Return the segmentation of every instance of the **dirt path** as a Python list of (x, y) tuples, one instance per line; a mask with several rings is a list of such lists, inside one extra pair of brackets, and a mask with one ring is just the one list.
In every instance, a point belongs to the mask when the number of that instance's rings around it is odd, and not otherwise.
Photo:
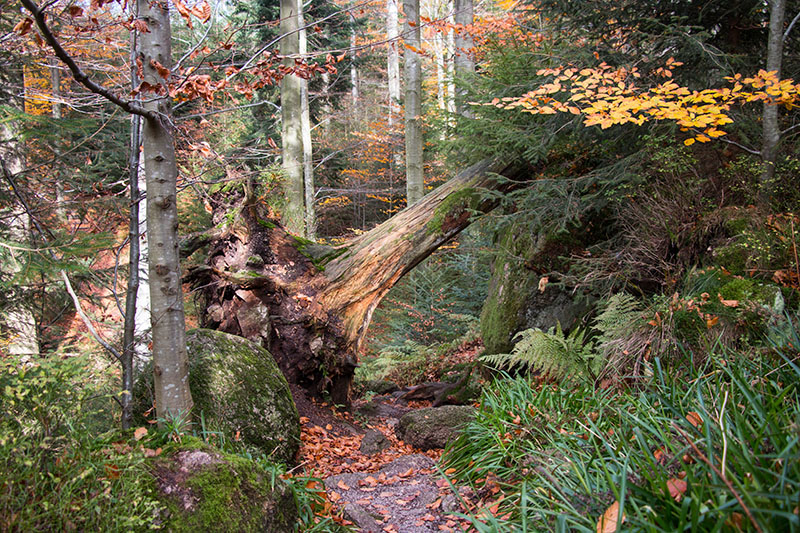
[[(373, 409), (359, 411), (359, 404), (355, 405), (356, 418), (331, 410), (328, 406), (311, 402), (304, 397), (296, 398), (302, 425), (301, 466), (306, 472), (324, 480), (328, 498), (343, 519), (358, 531), (369, 533), (407, 533), (454, 532), (467, 530), (466, 522), (451, 515), (460, 511), (458, 500), (436, 467), (436, 461), (441, 457), (441, 450), (422, 451), (413, 448), (396, 437), (394, 429), (400, 416), (411, 409), (427, 407), (430, 403), (412, 402), (408, 405), (395, 402), (390, 396), (373, 399)], [(386, 448), (374, 453), (363, 453), (361, 449), (365, 434), (370, 430), (374, 431), (367, 439), (371, 442), (377, 441)]]

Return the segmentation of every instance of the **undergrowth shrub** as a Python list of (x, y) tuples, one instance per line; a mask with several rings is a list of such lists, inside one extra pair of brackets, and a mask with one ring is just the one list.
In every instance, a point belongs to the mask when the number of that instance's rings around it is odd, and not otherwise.
[(92, 366), (85, 357), (43, 358), (24, 364), (7, 355), (0, 362), (0, 522), (1, 531), (130, 531), (150, 528), (158, 506), (146, 473), (146, 458), (143, 450), (126, 444), (127, 439), (118, 432), (104, 432), (110, 419), (102, 411), (113, 400), (94, 384)]
[(524, 378), (502, 379), (484, 393), (477, 417), (448, 448), (443, 459), (446, 467), (455, 468), (461, 480), (472, 484), (480, 495), (492, 483), (499, 483), (504, 497), (493, 515), (486, 511), (469, 516), (476, 531), (597, 531), (599, 518), (615, 503), (624, 519), (621, 530), (660, 532), (687, 531), (800, 531), (800, 518), (796, 512), (800, 495), (800, 439), (797, 434), (800, 417), (800, 367), (796, 365), (798, 336), (795, 329), (771, 356), (753, 359), (717, 345), (704, 364), (686, 372), (662, 366), (660, 359), (654, 359), (652, 378), (636, 390), (615, 389), (597, 390), (583, 382), (570, 387), (534, 386)]

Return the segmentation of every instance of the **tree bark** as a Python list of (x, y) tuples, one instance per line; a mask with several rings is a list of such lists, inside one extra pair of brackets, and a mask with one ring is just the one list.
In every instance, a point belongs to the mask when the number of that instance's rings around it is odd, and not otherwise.
[(388, 118), (388, 123), (391, 129), (394, 123), (395, 116), (399, 114), (400, 100), (400, 73), (399, 69), (398, 30), (398, 9), (397, 0), (386, 0), (386, 10), (387, 14), (386, 27), (386, 37), (388, 41), (387, 52), (388, 97), (388, 105), (389, 109)]
[[(415, 204), (344, 247), (336, 248), (308, 244), (292, 237), (280, 226), (268, 220), (262, 206), (253, 201), (244, 207), (240, 225), (212, 244), (207, 265), (191, 270), (189, 278), (203, 289), (206, 301), (203, 325), (250, 338), (269, 349), (290, 382), (299, 384), (317, 394), (327, 391), (336, 404), (349, 404), (349, 392), (358, 353), (376, 307), (398, 280), (438, 248), (453, 238), (471, 222), (471, 213), (491, 210), (498, 202), (498, 194), (482, 194), (485, 190), (504, 191), (524, 185), (529, 172), (520, 166), (487, 160), (469, 168)], [(501, 179), (498, 173), (511, 179)]]
[(350, 67), (351, 93), (351, 103), (353, 108), (353, 112), (357, 115), (358, 108), (359, 90), (357, 65), (356, 60), (357, 56), (356, 43), (356, 18), (351, 14), (351, 21), (352, 25), (350, 37), (350, 45), (352, 56)]
[[(759, 204), (764, 208), (768, 207), (772, 199), (774, 191), (774, 179), (780, 133), (778, 117), (779, 107), (769, 102), (765, 102), (762, 120), (763, 128), (761, 153), (762, 169), (760, 177)], [(770, 0), (770, 18), (768, 40), (768, 50), (766, 66), (766, 71), (771, 72), (775, 71), (779, 80), (782, 68), (783, 42), (783, 31), (785, 12), (785, 0)]]
[(403, 4), (406, 21), (404, 27), (404, 40), (406, 45), (405, 56), (405, 135), (406, 157), (406, 188), (407, 205), (411, 206), (421, 199), (424, 194), (422, 117), (421, 112), (422, 83), (421, 74), (421, 62), (417, 50), (421, 50), (421, 33), (419, 11), (419, 0), (404, 0)]
[[(302, 104), (302, 78), (292, 74), (284, 77), (281, 82), (282, 159), (282, 166), (285, 176), (284, 190), (285, 202), (282, 218), (284, 224), (289, 231), (301, 236), (305, 234), (305, 202), (303, 164), (303, 144), (301, 126)], [(284, 61), (287, 66), (294, 67), (294, 58), (300, 54), (300, 24), (297, 0), (280, 0), (280, 31), (285, 36), (281, 41), (280, 47), (281, 55), (288, 56)]]
[[(30, 361), (39, 356), (38, 328), (31, 306), (22, 291), (5, 295), (10, 304), (2, 311), (2, 321), (9, 338), (5, 349), (9, 355), (17, 356), (23, 361)], [(23, 161), (19, 151), (17, 136), (12, 121), (0, 122), (0, 159), (3, 163), (3, 167), (0, 171), (5, 171), (17, 176), (23, 169)], [(24, 206), (13, 204), (10, 209), (2, 213), (7, 227), (7, 236), (14, 242), (20, 244), (23, 249), (31, 246), (30, 229), (30, 217)], [(0, 267), (6, 275), (13, 276), (22, 271), (25, 266), (24, 251), (9, 248), (2, 250)]]
[[(159, 118), (145, 118), (142, 130), (143, 159), (147, 183), (147, 209), (149, 256), (148, 275), (150, 286), (152, 331), (153, 339), (154, 383), (157, 414), (160, 419), (179, 418), (188, 421), (193, 404), (188, 381), (188, 363), (185, 335), (185, 322), (179, 258), (178, 219), (176, 200), (177, 169), (173, 135), (169, 122), (171, 115), (169, 96), (148, 95), (144, 104), (145, 109)], [(154, 86), (163, 86), (164, 82), (156, 68), (157, 63), (169, 69), (172, 65), (171, 50), (171, 32), (167, 0), (137, 0), (139, 17), (145, 20), (149, 31), (139, 35), (139, 57), (143, 66), (143, 80)]]
[[(473, 39), (471, 35), (465, 31), (466, 27), (472, 25), (474, 17), (473, 0), (454, 0), (454, 15), (455, 23), (461, 27), (461, 31), (458, 31), (455, 35), (455, 55), (454, 62), (456, 79), (463, 81), (475, 72), (475, 65), (472, 55), (472, 49), (474, 45)], [(456, 108), (458, 113), (469, 118), (473, 116), (466, 102), (466, 91), (462, 86), (456, 97)]]
[[(304, 215), (304, 236), (309, 239), (314, 239), (316, 226), (315, 197), (313, 158), (313, 148), (312, 144), (308, 80), (302, 78), (301, 83), (301, 134), (303, 157), (304, 204), (305, 208)], [(301, 28), (300, 33), (300, 53), (305, 57), (307, 53), (307, 37), (302, 9), (302, 0), (297, 0), (299, 24)]]

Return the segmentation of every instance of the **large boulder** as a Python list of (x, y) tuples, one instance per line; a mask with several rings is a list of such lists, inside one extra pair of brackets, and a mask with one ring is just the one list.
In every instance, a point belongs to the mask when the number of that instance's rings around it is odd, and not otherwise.
[(175, 532), (246, 532), (283, 533), (293, 530), (297, 517), (297, 510), (291, 489), (280, 479), (274, 479), (273, 474), (254, 461), (237, 456), (225, 454), (206, 445), (197, 439), (187, 437), (181, 443), (170, 446), (164, 454), (153, 462), (149, 469), (154, 479), (155, 485), (154, 495), (161, 505), (155, 521), (165, 530)]
[(461, 406), (449, 405), (440, 407), (420, 409), (405, 414), (400, 420), (397, 427), (397, 433), (404, 442), (422, 450), (427, 450), (435, 448), (443, 448), (458, 436), (460, 432), (475, 416), (475, 409), (468, 406)]
[(480, 319), (482, 337), (486, 354), (509, 353), (513, 347), (513, 337), (520, 331), (531, 328), (546, 330), (559, 324), (566, 333), (590, 308), (586, 301), (577, 302), (570, 291), (550, 285), (539, 272), (558, 271), (566, 268), (562, 257), (569, 256), (579, 244), (570, 234), (562, 233), (552, 235), (534, 234), (523, 224), (513, 224), (498, 235), (498, 249), (503, 250), (494, 260), (487, 298), (483, 306)]
[[(220, 431), (230, 439), (239, 439), (250, 448), (266, 454), (273, 460), (285, 463), (293, 462), (300, 440), (299, 416), (286, 380), (269, 352), (260, 346), (244, 338), (212, 330), (197, 329), (187, 332), (187, 345), (189, 356), (189, 373), (190, 387), (194, 402), (194, 422), (207, 431)], [(152, 365), (142, 373), (134, 389), (135, 409), (140, 416), (153, 405), (153, 388)]]

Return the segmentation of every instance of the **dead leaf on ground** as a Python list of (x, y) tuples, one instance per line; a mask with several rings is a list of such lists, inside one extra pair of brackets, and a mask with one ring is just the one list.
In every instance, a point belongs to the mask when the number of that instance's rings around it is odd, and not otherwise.
[(143, 427), (138, 427), (134, 432), (134, 437), (136, 441), (142, 440), (141, 439), (145, 436), (146, 436), (148, 432), (147, 428)]
[(615, 501), (598, 520), (597, 527), (597, 533), (613, 533), (617, 530), (618, 522), (620, 526), (624, 522), (626, 518), (624, 514), (619, 519), (619, 501)]
[(670, 495), (676, 502), (680, 502), (683, 496), (687, 489), (687, 482), (678, 478), (674, 478), (667, 481), (667, 486)]
[(700, 428), (703, 424), (703, 419), (697, 412), (691, 411), (687, 413), (686, 418), (695, 428)]

